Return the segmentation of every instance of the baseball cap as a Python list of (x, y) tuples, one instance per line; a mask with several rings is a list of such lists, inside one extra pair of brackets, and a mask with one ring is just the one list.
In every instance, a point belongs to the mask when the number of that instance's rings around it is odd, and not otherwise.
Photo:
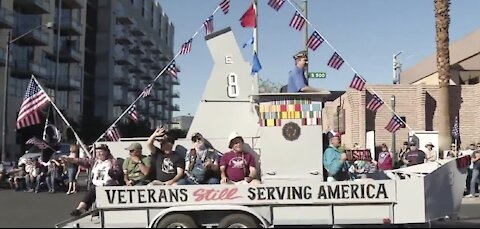
[(137, 143), (133, 143), (128, 147), (124, 149), (129, 150), (134, 150), (139, 149), (137, 150), (142, 150), (142, 148), (141, 144)]
[(307, 52), (305, 51), (299, 51), (298, 53), (293, 56), (293, 57), (295, 60), (299, 58), (304, 58), (304, 57), (308, 58)]
[(232, 140), (237, 139), (235, 138), (240, 138), (242, 141), (243, 143), (243, 139), (237, 132), (234, 132), (230, 133), (230, 134), (228, 138), (229, 144), (229, 148), (232, 148)]

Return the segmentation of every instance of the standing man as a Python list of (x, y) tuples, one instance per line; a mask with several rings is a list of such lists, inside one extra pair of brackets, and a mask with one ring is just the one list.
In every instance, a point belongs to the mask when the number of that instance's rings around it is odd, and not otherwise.
[(307, 52), (305, 51), (300, 51), (294, 56), (293, 57), (295, 61), (295, 68), (289, 72), (288, 85), (288, 93), (309, 92), (318, 92), (319, 90), (309, 86), (308, 81), (304, 74), (305, 68), (308, 64), (308, 59)]
[(339, 149), (341, 142), (340, 136), (341, 135), (337, 134), (330, 139), (330, 144), (324, 153), (323, 158), (323, 164), (328, 174), (327, 181), (341, 181), (349, 179), (347, 167), (345, 163), (347, 157), (345, 153), (341, 153)]
[(471, 176), (469, 189), (470, 193), (464, 197), (470, 198), (478, 196), (477, 191), (478, 193), (478, 185), (477, 181), (480, 173), (480, 152), (478, 149), (471, 154), (471, 161), (473, 165), (472, 174)]
[(432, 162), (436, 161), (437, 159), (437, 155), (438, 155), (437, 151), (432, 148), (436, 147), (430, 142), (425, 145), (425, 146), (427, 149), (426, 151), (427, 161)]
[(426, 159), (426, 155), (423, 151), (418, 149), (416, 142), (412, 141), (410, 143), (410, 151), (406, 153), (405, 157), (404, 157), (403, 161), (406, 166), (411, 166), (424, 163)]

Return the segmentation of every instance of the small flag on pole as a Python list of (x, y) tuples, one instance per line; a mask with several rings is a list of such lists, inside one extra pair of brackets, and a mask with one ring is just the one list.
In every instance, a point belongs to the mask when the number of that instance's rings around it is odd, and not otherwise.
[(259, 72), (262, 68), (262, 67), (259, 60), (256, 51), (254, 54), (252, 67), (251, 74), (251, 75), (255, 75), (254, 74)]
[(229, 12), (230, 3), (230, 0), (223, 0), (219, 5), (225, 15), (226, 14)]
[(372, 98), (367, 105), (366, 108), (370, 110), (375, 111), (379, 109), (384, 103), (383, 100), (377, 95), (375, 94), (374, 93)]
[(254, 43), (254, 38), (252, 34), (252, 37), (242, 45), (242, 48), (244, 48), (251, 44), (253, 45)]
[(269, 0), (268, 5), (270, 6), (277, 11), (280, 9), (285, 2), (285, 0)]
[(454, 139), (458, 140), (460, 136), (459, 123), (458, 116), (456, 116), (455, 119), (454, 124), (452, 130), (452, 134), (454, 138)]
[(212, 33), (214, 29), (213, 26), (213, 15), (212, 15), (208, 18), (207, 18), (205, 22), (204, 23), (204, 24), (206, 35), (208, 35)]
[(306, 21), (304, 17), (303, 17), (297, 10), (291, 20), (290, 25), (290, 27), (292, 27), (299, 31), (302, 30), (303, 27)]
[(176, 78), (177, 76), (177, 70), (176, 65), (174, 60), (168, 67), (167, 70), (170, 74), (171, 75)]
[(362, 91), (364, 89), (365, 85), (365, 80), (360, 76), (356, 74), (355, 74), (351, 82), (350, 87), (351, 88), (355, 89), (359, 91)]
[(133, 105), (129, 110), (128, 112), (129, 116), (133, 122), (134, 120), (135, 124), (138, 120), (138, 112), (136, 110), (136, 105)]
[(180, 54), (186, 54), (190, 52), (192, 47), (192, 38), (190, 39), (186, 42), (183, 45), (182, 43), (181, 52)]
[(40, 124), (41, 122), (39, 113), (41, 108), (50, 102), (48, 96), (39, 86), (33, 78), (32, 78), (29, 83), (27, 88), (25, 96), (21, 105), (16, 124), (17, 129), (23, 128), (28, 126)]
[(389, 122), (385, 128), (388, 131), (392, 133), (396, 132), (396, 131), (402, 127), (404, 127), (404, 123), (402, 119), (396, 115), (394, 115)]
[(336, 52), (335, 52), (330, 59), (328, 63), (328, 67), (329, 66), (333, 68), (338, 70), (343, 64), (344, 62), (343, 58)]
[(113, 126), (107, 130), (106, 134), (108, 138), (112, 141), (119, 141), (121, 137), (116, 126), (115, 125)]
[(31, 144), (36, 146), (41, 150), (47, 149), (52, 147), (46, 142), (42, 140), (37, 138), (38, 137), (33, 137), (29, 139), (26, 143), (27, 144)]
[(144, 98), (150, 95), (151, 93), (152, 88), (153, 86), (152, 84), (148, 84), (144, 89), (141, 94), (142, 97)]
[(314, 51), (322, 44), (324, 40), (317, 31), (314, 31), (310, 37), (307, 42), (307, 46)]
[(249, 7), (249, 8), (242, 16), (240, 19), (241, 26), (244, 27), (249, 27), (256, 28), (256, 10), (253, 4)]

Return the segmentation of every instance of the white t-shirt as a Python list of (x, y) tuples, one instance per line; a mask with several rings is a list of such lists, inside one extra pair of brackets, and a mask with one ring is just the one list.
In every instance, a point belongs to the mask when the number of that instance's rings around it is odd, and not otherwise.
[(106, 186), (106, 185), (111, 183), (113, 179), (108, 175), (109, 170), (113, 167), (112, 163), (109, 159), (104, 161), (97, 161), (92, 169), (93, 178), (92, 179), (92, 183), (96, 186)]

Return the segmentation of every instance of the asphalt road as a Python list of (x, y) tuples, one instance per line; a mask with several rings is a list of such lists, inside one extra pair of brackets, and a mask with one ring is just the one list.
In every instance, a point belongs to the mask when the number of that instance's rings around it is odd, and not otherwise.
[[(47, 192), (35, 193), (16, 192), (10, 190), (0, 189), (0, 228), (18, 228), (22, 227), (31, 228), (51, 228), (60, 222), (70, 218), (69, 212), (74, 209), (83, 197), (84, 191), (68, 196), (63, 192), (59, 192), (52, 194)], [(450, 220), (443, 222), (437, 222), (433, 223), (432, 227), (439, 227), (446, 228), (450, 227), (473, 228), (480, 228), (480, 198), (465, 200), (460, 214), (461, 220)], [(425, 227), (425, 225), (412, 225), (412, 227)]]

